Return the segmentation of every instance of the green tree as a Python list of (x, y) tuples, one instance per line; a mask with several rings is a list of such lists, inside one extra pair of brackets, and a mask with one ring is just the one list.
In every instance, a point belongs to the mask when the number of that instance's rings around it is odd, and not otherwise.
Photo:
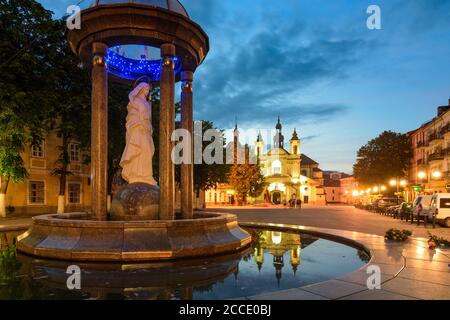
[(410, 162), (411, 156), (411, 149), (410, 142), (407, 136), (403, 134), (390, 131), (385, 131), (376, 138), (370, 141), (365, 145), (360, 148), (357, 154), (357, 161), (353, 168), (355, 177), (359, 183), (363, 185), (382, 184), (393, 178), (406, 176)]
[(52, 12), (46, 10), (38, 3), (32, 0), (0, 0), (0, 169), (1, 183), (0, 194), (0, 216), (5, 214), (5, 197), (10, 181), (17, 182), (24, 180), (27, 174), (21, 154), (27, 145), (39, 143), (47, 127), (48, 109), (55, 101), (55, 93), (47, 80), (51, 79), (54, 66), (49, 59), (55, 52), (54, 42), (55, 44), (54, 22), (52, 18)]
[(229, 183), (237, 193), (239, 205), (245, 205), (247, 202), (247, 197), (249, 196), (255, 198), (262, 194), (264, 190), (265, 184), (265, 179), (261, 171), (259, 163), (257, 164), (251, 164), (249, 160), (249, 149), (246, 145), (246, 151), (245, 162), (242, 164), (234, 164), (231, 168), (229, 176)]
[(80, 143), (84, 148), (88, 148), (90, 143), (90, 106), (91, 102), (90, 89), (90, 80), (88, 71), (79, 67), (78, 59), (71, 51), (68, 43), (64, 34), (65, 26), (65, 19), (54, 22), (55, 46), (55, 51), (50, 58), (51, 63), (55, 66), (54, 70), (51, 76), (51, 86), (55, 92), (56, 98), (56, 103), (52, 105), (51, 114), (51, 124), (49, 131), (54, 131), (61, 140), (61, 144), (57, 147), (60, 153), (54, 168), (52, 174), (59, 177), (58, 213), (63, 213), (67, 179), (72, 173), (69, 169), (70, 162), (69, 147), (72, 142)]
[[(223, 159), (223, 164), (206, 164), (203, 160), (202, 164), (194, 164), (194, 191), (197, 199), (199, 197), (201, 191), (205, 191), (216, 187), (218, 183), (226, 183), (230, 169), (230, 165), (225, 164), (226, 162), (226, 156), (224, 152)], [(215, 127), (213, 122), (209, 121), (202, 121), (202, 132), (195, 132), (194, 139), (202, 139), (202, 153), (205, 149), (211, 142), (203, 141), (203, 134), (207, 131), (213, 129), (217, 130), (221, 133), (221, 137), (223, 142), (223, 147), (225, 147), (225, 143), (224, 132)], [(200, 133), (202, 136), (200, 137)]]

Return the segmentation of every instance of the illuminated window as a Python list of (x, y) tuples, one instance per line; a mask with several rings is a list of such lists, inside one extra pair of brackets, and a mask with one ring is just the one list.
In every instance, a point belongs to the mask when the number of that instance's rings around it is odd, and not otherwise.
[(81, 202), (81, 184), (79, 183), (68, 183), (68, 200), (69, 204), (80, 204)]
[(77, 144), (71, 144), (70, 147), (70, 160), (73, 162), (80, 162), (81, 160), (81, 153), (80, 146)]
[(277, 160), (272, 163), (272, 172), (274, 175), (277, 174), (281, 174), (281, 162), (278, 160)]
[(34, 144), (31, 148), (31, 151), (32, 157), (37, 158), (44, 158), (45, 154), (45, 140), (42, 140), (39, 144), (35, 145)]
[(43, 181), (29, 181), (29, 203), (32, 204), (45, 204), (45, 182)]

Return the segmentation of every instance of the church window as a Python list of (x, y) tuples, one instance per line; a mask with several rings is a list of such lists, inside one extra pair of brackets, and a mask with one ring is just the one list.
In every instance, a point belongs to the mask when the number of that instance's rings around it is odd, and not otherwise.
[(272, 172), (274, 175), (277, 174), (281, 174), (281, 162), (278, 160), (277, 160), (272, 163)]

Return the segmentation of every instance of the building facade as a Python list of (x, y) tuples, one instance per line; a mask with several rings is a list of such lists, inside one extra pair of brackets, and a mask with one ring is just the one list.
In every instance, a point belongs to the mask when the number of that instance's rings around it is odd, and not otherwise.
[[(7, 214), (17, 213), (30, 214), (39, 214), (56, 213), (58, 204), (58, 196), (60, 189), (60, 184), (59, 177), (52, 174), (57, 162), (60, 152), (58, 148), (62, 143), (62, 139), (58, 138), (56, 134), (48, 134), (40, 145), (27, 147), (21, 155), (28, 173), (28, 177), (24, 182), (18, 183), (9, 183), (5, 201), (7, 208)], [(64, 202), (67, 212), (78, 212), (87, 210), (90, 206), (91, 198), (91, 190), (90, 167), (83, 163), (83, 154), (79, 143), (74, 142), (69, 144), (69, 150), (70, 164), (68, 170), (72, 173), (67, 178), (65, 189), (66, 189)]]
[[(300, 152), (301, 142), (295, 129), (289, 143), (289, 151), (286, 149), (284, 136), (282, 130), (282, 125), (279, 118), (276, 127), (276, 132), (272, 142), (271, 148), (267, 150), (267, 145), (260, 133), (258, 136), (254, 146), (254, 151), (259, 163), (267, 184), (266, 188), (262, 195), (255, 199), (250, 199), (251, 203), (258, 204), (270, 203), (276, 205), (283, 204), (287, 204), (292, 200), (296, 199), (300, 200), (305, 204), (311, 204), (322, 205), (326, 204), (326, 198), (323, 186), (324, 180), (322, 171), (319, 167), (318, 163)], [(223, 199), (230, 205), (233, 198), (233, 188), (224, 184), (216, 186), (217, 188), (206, 191), (206, 199), (207, 205), (221, 204)], [(239, 145), (239, 132), (236, 126), (234, 134), (234, 146)]]
[[(27, 147), (21, 155), (28, 173), (28, 178), (24, 181), (20, 183), (9, 183), (7, 193), (5, 199), (6, 211), (6, 215), (17, 214), (24, 214), (35, 215), (56, 213), (58, 205), (58, 197), (60, 189), (60, 184), (59, 177), (52, 174), (54, 170), (60, 154), (59, 147), (62, 143), (62, 139), (57, 137), (57, 135), (52, 133), (47, 135), (40, 145)], [(64, 197), (65, 212), (89, 212), (91, 207), (91, 167), (83, 162), (84, 155), (81, 149), (80, 144), (75, 141), (69, 145), (69, 150), (70, 164), (68, 170), (72, 173), (67, 176), (65, 198)], [(201, 191), (198, 198), (194, 193), (194, 208), (205, 208), (205, 192)], [(181, 204), (181, 195), (178, 187), (175, 196), (175, 202), (176, 208), (180, 208)], [(118, 188), (113, 188), (113, 192)], [(0, 177), (0, 186), (2, 182)]]
[(437, 192), (447, 192), (450, 188), (450, 99), (447, 106), (441, 106), (437, 108), (437, 115), (432, 120), (425, 123), (417, 129), (408, 133), (411, 142), (412, 150), (412, 155), (409, 174), (410, 190), (410, 199), (420, 193), (426, 193), (431, 194)]
[(355, 178), (352, 176), (348, 176), (340, 179), (340, 188), (341, 196), (340, 194), (341, 199), (341, 203), (351, 205), (356, 204), (359, 199), (359, 185)]

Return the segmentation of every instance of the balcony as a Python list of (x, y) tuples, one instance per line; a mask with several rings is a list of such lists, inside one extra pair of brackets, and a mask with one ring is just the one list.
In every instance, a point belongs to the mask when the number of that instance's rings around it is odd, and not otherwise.
[(425, 141), (418, 141), (416, 145), (416, 148), (421, 148), (426, 146), (427, 144), (426, 145)]
[(426, 163), (424, 159), (419, 159), (418, 161), (417, 159), (417, 165), (419, 166), (427, 164)]
[(445, 139), (442, 137), (444, 136), (439, 133), (433, 133), (428, 136), (428, 140), (431, 144), (431, 142), (439, 141)]
[(447, 124), (441, 128), (439, 132), (442, 136), (448, 133), (450, 133), (450, 124)]
[(428, 163), (436, 161), (440, 161), (443, 160), (445, 155), (444, 155), (443, 151), (441, 151), (433, 153), (428, 156)]

